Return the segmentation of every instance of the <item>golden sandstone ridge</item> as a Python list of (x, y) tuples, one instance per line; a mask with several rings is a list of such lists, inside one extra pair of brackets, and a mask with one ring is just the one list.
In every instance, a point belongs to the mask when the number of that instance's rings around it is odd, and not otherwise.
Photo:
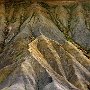
[(88, 0), (55, 0), (0, 0), (0, 90), (90, 90), (90, 1)]

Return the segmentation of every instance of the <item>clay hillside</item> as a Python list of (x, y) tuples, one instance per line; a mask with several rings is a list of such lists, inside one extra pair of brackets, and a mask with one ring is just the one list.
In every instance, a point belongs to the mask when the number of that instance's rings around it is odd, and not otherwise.
[(0, 0), (0, 90), (90, 90), (90, 0), (56, 0), (4, 0)]

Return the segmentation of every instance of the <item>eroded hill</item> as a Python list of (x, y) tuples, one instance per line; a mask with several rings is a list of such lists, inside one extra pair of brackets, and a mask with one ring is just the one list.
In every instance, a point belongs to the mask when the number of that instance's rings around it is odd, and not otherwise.
[(90, 90), (90, 36), (90, 2), (88, 1), (51, 1), (45, 0), (47, 1), (42, 1), (38, 0), (37, 2), (35, 1), (23, 0), (19, 0), (11, 1), (8, 0), (4, 1), (0, 1), (0, 55), (0, 90)]

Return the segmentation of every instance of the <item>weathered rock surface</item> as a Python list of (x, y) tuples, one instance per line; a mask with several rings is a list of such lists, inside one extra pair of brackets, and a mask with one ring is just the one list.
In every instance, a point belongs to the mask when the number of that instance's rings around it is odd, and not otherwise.
[[(90, 32), (89, 28), (90, 28), (89, 22), (90, 16), (86, 17), (84, 13), (82, 12), (87, 12), (87, 10), (89, 15), (89, 8), (90, 2), (86, 2), (66, 1), (47, 1), (49, 0), (43, 1), (43, 2), (39, 0), (38, 2), (34, 1), (33, 2), (28, 0), (24, 1), (15, 0), (14, 2), (6, 0), (6, 2), (5, 3), (1, 2), (0, 7), (2, 7), (0, 15), (1, 19), (0, 28), (1, 29), (0, 34), (0, 43), (1, 47), (0, 52), (0, 90), (90, 90), (90, 59), (86, 56), (84, 54), (83, 49), (84, 51), (85, 49), (87, 53), (89, 53), (90, 47)], [(80, 45), (80, 47), (82, 50), (78, 49), (77, 45), (76, 44)]]

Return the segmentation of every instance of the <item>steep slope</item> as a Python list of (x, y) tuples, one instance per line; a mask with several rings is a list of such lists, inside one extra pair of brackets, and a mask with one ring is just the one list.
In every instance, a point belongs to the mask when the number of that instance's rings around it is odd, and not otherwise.
[[(9, 2), (8, 0), (4, 2), (6, 3), (1, 2), (0, 6), (2, 7), (0, 15), (1, 19), (0, 24), (1, 28), (0, 37), (0, 43), (1, 47), (0, 52), (0, 90), (89, 90), (90, 88), (90, 61), (89, 56), (87, 58), (87, 54), (89, 55), (90, 45), (90, 37), (89, 22), (90, 16), (86, 17), (85, 15), (88, 12), (89, 15), (89, 8), (90, 2), (66, 1), (42, 1), (33, 1), (26, 0), (26, 2), (17, 0), (13, 2)], [(85, 14), (83, 12), (87, 12)], [(85, 50), (85, 54), (84, 56), (84, 52)], [(77, 48), (80, 47), (80, 49)]]

